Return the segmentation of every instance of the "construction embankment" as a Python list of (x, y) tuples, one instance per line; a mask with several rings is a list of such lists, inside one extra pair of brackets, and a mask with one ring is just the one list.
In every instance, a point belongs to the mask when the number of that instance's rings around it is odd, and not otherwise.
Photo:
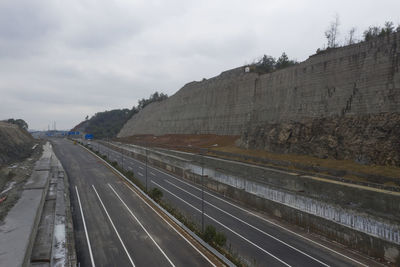
[(396, 264), (400, 264), (400, 193), (392, 191), (347, 183), (327, 178), (269, 168), (206, 156), (202, 157), (189, 153), (159, 149), (151, 149), (133, 145), (111, 144), (102, 142), (114, 149), (142, 161), (146, 161), (146, 149), (148, 163), (184, 179), (200, 184), (202, 180), (202, 164), (204, 164), (204, 185), (208, 188), (245, 205), (299, 226), (345, 245), (350, 248), (360, 251), (372, 257), (380, 258)]

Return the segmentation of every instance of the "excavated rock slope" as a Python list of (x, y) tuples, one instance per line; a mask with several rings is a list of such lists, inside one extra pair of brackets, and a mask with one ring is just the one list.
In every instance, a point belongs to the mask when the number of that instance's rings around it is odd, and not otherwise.
[(4, 122), (0, 122), (0, 166), (16, 161), (21, 160), (29, 156), (32, 151), (32, 147), (34, 144), (34, 140), (30, 134), (27, 131), (23, 130), (16, 125)]
[(398, 128), (393, 128), (400, 123), (400, 32), (383, 37), (340, 48), (327, 50), (312, 56), (300, 64), (268, 74), (245, 73), (243, 67), (224, 72), (219, 76), (199, 82), (193, 82), (186, 85), (174, 95), (165, 101), (152, 103), (129, 120), (120, 131), (118, 137), (146, 134), (162, 135), (167, 134), (197, 134), (242, 135), (238, 145), (249, 148), (265, 149), (280, 152), (293, 152), (318, 156), (351, 159), (364, 163), (391, 164), (400, 165), (400, 157)]

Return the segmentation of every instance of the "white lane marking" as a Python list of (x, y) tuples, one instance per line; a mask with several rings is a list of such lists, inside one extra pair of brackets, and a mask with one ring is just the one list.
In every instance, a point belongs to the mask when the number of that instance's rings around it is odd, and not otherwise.
[[(176, 229), (167, 221), (152, 207), (136, 192), (127, 184), (125, 184), (130, 190), (140, 197), (141, 200), (149, 207), (161, 218), (179, 235), (192, 247), (205, 259), (214, 267), (216, 267), (216, 266), (212, 261), (211, 263), (210, 259), (206, 256), (197, 248), (186, 238)], [(110, 167), (111, 168), (122, 177), (127, 181), (131, 183), (126, 177), (110, 164), (99, 156), (88, 149), (84, 147), (87, 151), (104, 162), (104, 164)]]
[(139, 169), (144, 170), (144, 168), (140, 166), (139, 165)]
[(128, 169), (132, 171), (133, 170), (132, 167), (128, 167)]
[(153, 172), (150, 172), (151, 175), (156, 176)]
[(91, 247), (91, 244), (89, 238), (87, 229), (85, 220), (81, 203), (79, 193), (76, 185), (75, 187), (76, 191), (79, 205), (82, 218), (85, 234), (87, 240), (88, 248), (90, 256), (92, 267), (95, 267), (95, 264)]
[[(262, 251), (268, 255), (272, 257), (286, 266), (292, 266), (290, 265), (271, 253), (267, 251), (258, 245), (248, 239), (230, 228), (217, 220), (206, 213), (203, 214), (228, 230), (235, 234), (249, 243)], [(163, 189), (165, 191), (169, 193), (183, 202), (197, 211), (197, 212), (202, 213), (202, 211), (173, 193), (160, 185), (152, 180), (151, 181), (151, 182)]]
[(174, 227), (163, 217), (151, 206), (145, 201), (142, 198), (142, 197), (127, 184), (124, 185), (128, 187), (128, 189), (129, 189), (134, 193), (150, 208), (166, 223), (180, 236), (191, 246), (213, 266), (216, 267), (216, 265), (210, 261), (211, 260), (207, 257), (197, 248), (184, 236)]
[[(347, 259), (356, 263), (362, 266), (368, 267), (368, 265), (362, 263), (356, 260), (337, 251), (317, 242), (302, 235), (284, 227), (259, 215), (241, 207), (232, 203), (213, 194), (208, 192), (206, 190), (203, 192), (223, 202), (243, 211), (262, 220), (266, 222), (282, 229), (290, 233), (310, 242), (327, 250)], [(201, 191), (201, 189), (196, 186), (193, 185), (175, 177), (169, 174), (155, 168), (151, 167), (152, 168), (156, 171), (166, 175), (172, 178), (193, 188), (199, 191)]]
[[(340, 256), (345, 258), (358, 264), (365, 267), (368, 267), (368, 265), (362, 263), (357, 260), (352, 258), (337, 251), (322, 244), (318, 242), (308, 238), (302, 235), (273, 222), (261, 216), (243, 208), (210, 193), (206, 191), (203, 191), (207, 194), (215, 198), (228, 204), (241, 210), (262, 220), (266, 222), (282, 229), (307, 241), (325, 249)], [(178, 181), (194, 188), (201, 191), (201, 189), (171, 175), (165, 172), (151, 166), (147, 166), (151, 169), (155, 171), (166, 175)], [(286, 172), (278, 170), (262, 167), (257, 166), (257, 167), (273, 171), (285, 173)], [(134, 158), (129, 157), (129, 159), (143, 165), (145, 164)], [(230, 160), (217, 159), (223, 161), (228, 161)], [(243, 163), (241, 165), (247, 165), (249, 164)], [(249, 165), (252, 166), (254, 165)]]
[[(205, 200), (204, 201), (204, 202), (218, 210), (230, 216), (235, 219), (252, 228), (269, 237), (281, 243), (298, 252), (325, 266), (329, 266), (329, 265), (323, 262), (300, 250), (281, 240), (269, 234), (264, 231), (245, 221), (218, 207)], [(173, 186), (179, 189), (197, 199), (201, 200), (201, 198), (176, 185), (165, 179), (164, 180), (164, 181)]]
[(108, 218), (112, 226), (124, 249), (133, 267), (135, 267), (135, 265), (129, 253), (116, 228), (110, 216), (97, 191), (94, 186), (93, 184), (92, 186), (104, 210), (105, 211)]
[(145, 176), (140, 172), (138, 172), (138, 175), (143, 176)]
[(146, 233), (150, 238), (159, 250), (161, 252), (171, 265), (171, 266), (175, 266), (171, 260), (170, 260), (166, 254), (156, 242), (147, 230), (134, 214), (124, 201), (123, 201), (119, 195), (109, 183), (108, 184), (108, 185), (119, 199), (123, 204), (132, 216), (141, 227)]

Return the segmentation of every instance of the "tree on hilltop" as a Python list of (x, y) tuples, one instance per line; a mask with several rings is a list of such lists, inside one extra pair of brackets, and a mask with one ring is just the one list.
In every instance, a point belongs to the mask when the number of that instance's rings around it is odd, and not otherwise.
[(282, 69), (296, 64), (297, 62), (294, 60), (289, 60), (289, 59), (285, 52), (283, 52), (281, 56), (278, 59), (275, 64), (275, 69)]
[(21, 128), (27, 130), (28, 130), (28, 124), (22, 119), (15, 119), (11, 118), (7, 120), (7, 122), (13, 124), (17, 125)]
[(339, 19), (339, 15), (337, 14), (336, 13), (334, 21), (331, 22), (329, 27), (325, 32), (325, 36), (327, 39), (327, 47), (329, 48), (333, 48), (338, 47), (338, 43), (337, 38), (338, 40), (340, 22)]

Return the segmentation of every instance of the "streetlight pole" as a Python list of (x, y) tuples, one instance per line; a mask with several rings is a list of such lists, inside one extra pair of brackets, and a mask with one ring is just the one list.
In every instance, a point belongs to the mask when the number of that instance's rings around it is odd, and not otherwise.
[(201, 174), (202, 190), (202, 233), (204, 233), (204, 158), (201, 152), (200, 156), (201, 154), (201, 166), (202, 170)]
[(124, 170), (124, 161), (123, 150), (121, 150), (122, 164), (122, 170)]
[(147, 165), (148, 158), (147, 149), (145, 146), (145, 154), (146, 158), (145, 163), (145, 170), (146, 186), (146, 193), (148, 190), (148, 185), (147, 172), (148, 167), (147, 169), (147, 167), (148, 163)]
[(108, 160), (110, 160), (109, 157), (109, 138), (107, 135), (107, 145), (108, 143), (107, 148), (107, 156)]

